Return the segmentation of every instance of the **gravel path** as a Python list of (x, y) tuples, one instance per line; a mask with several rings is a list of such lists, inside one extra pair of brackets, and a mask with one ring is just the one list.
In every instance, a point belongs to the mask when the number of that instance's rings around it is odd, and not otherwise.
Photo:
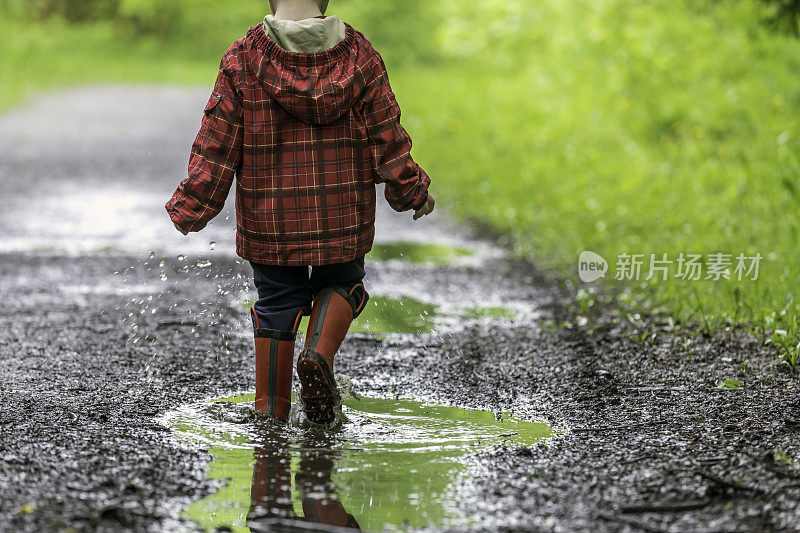
[[(183, 446), (156, 419), (167, 410), (192, 401), (252, 389), (252, 344), (243, 303), (253, 295), (248, 266), (232, 254), (233, 226), (227, 210), (205, 231), (185, 238), (174, 231), (162, 207), (182, 175), (207, 91), (149, 86), (83, 88), (47, 95), (0, 117), (0, 300), (0, 530), (179, 530), (193, 527), (177, 518), (181, 507), (213, 490), (205, 475), (208, 453)], [(601, 304), (580, 321), (569, 295), (555, 280), (449, 221), (441, 212), (416, 223), (383, 207), (379, 213), (378, 240), (444, 244), (474, 251), (446, 265), (417, 265), (398, 260), (368, 261), (368, 288), (373, 296), (410, 297), (439, 306), (441, 327), (432, 334), (373, 337), (355, 334), (346, 341), (337, 364), (363, 394), (413, 398), (544, 419), (566, 432), (535, 448), (496, 447), (468, 458), (467, 474), (456, 484), (456, 504), (496, 528), (526, 530), (735, 531), (800, 530), (800, 416), (797, 378), (775, 367), (775, 357), (758, 341), (734, 332), (710, 338), (666, 331), (655, 321), (636, 327)], [(474, 306), (511, 308), (515, 317), (452, 318), (458, 310)], [(716, 383), (729, 377), (743, 381), (741, 390), (720, 390)]]

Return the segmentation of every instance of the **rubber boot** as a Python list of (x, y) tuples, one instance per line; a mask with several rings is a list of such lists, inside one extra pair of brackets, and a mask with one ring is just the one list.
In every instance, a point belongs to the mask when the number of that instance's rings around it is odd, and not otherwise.
[(292, 369), (296, 331), (302, 316), (302, 311), (298, 313), (292, 331), (285, 331), (261, 328), (255, 309), (251, 309), (254, 328), (255, 353), (256, 391), (254, 407), (256, 411), (265, 413), (277, 419), (284, 420), (288, 418), (291, 405), (291, 391)]
[(360, 286), (363, 290), (363, 285), (359, 284), (349, 291), (339, 286), (326, 287), (319, 291), (313, 301), (304, 348), (298, 359), (297, 371), (302, 387), (301, 395), (308, 419), (312, 422), (320, 424), (331, 423), (334, 419), (334, 408), (339, 396), (333, 372), (334, 366), (334, 357), (344, 339), (353, 318), (364, 304), (353, 293)]

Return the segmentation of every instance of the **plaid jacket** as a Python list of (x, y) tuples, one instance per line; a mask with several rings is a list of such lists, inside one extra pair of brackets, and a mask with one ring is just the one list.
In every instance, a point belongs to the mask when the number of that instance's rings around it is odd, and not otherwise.
[(237, 252), (244, 260), (273, 265), (317, 265), (346, 262), (370, 251), (374, 235), (376, 183), (385, 182), (385, 198), (395, 211), (415, 209), (426, 203), (429, 177), (410, 157), (411, 139), (400, 123), (400, 110), (393, 94), (381, 56), (361, 33), (346, 25), (346, 38), (329, 50), (312, 54), (286, 52), (268, 39), (261, 24), (249, 28), (246, 36), (234, 42), (222, 57), (218, 77), (204, 111), (201, 126), (191, 149), (187, 175), (165, 207), (174, 223), (184, 231), (199, 231), (221, 210), (234, 179), (236, 183)]

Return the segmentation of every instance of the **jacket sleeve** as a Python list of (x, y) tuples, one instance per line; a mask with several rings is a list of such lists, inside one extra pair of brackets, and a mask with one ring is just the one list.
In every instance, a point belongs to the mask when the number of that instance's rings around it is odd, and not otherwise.
[(370, 87), (366, 100), (365, 115), (367, 131), (377, 183), (385, 183), (385, 197), (390, 206), (397, 211), (404, 211), (421, 207), (427, 200), (430, 178), (426, 173), (412, 158), (410, 154), (412, 143), (410, 137), (400, 122), (401, 111), (390, 86), (384, 63), (380, 58), (377, 68), (377, 77)]
[(240, 171), (243, 146), (243, 115), (241, 102), (233, 82), (233, 76), (226, 66), (226, 60), (223, 56), (213, 91), (205, 106), (200, 129), (192, 146), (188, 167), (188, 176), (181, 182), (165, 207), (173, 222), (184, 232), (200, 230), (222, 210), (236, 173)]

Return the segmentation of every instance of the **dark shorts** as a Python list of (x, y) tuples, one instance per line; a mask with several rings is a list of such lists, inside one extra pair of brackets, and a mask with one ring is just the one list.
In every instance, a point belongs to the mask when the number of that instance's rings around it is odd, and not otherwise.
[[(250, 262), (254, 273), (254, 282), (259, 296), (253, 307), (260, 321), (260, 327), (285, 331), (291, 330), (300, 310), (305, 316), (310, 314), (313, 297), (321, 289), (327, 286), (338, 285), (349, 292), (362, 283), (365, 273), (363, 256), (349, 262), (311, 267), (305, 266), (283, 266), (267, 265)], [(362, 285), (353, 291), (361, 303), (358, 315), (369, 297)]]

